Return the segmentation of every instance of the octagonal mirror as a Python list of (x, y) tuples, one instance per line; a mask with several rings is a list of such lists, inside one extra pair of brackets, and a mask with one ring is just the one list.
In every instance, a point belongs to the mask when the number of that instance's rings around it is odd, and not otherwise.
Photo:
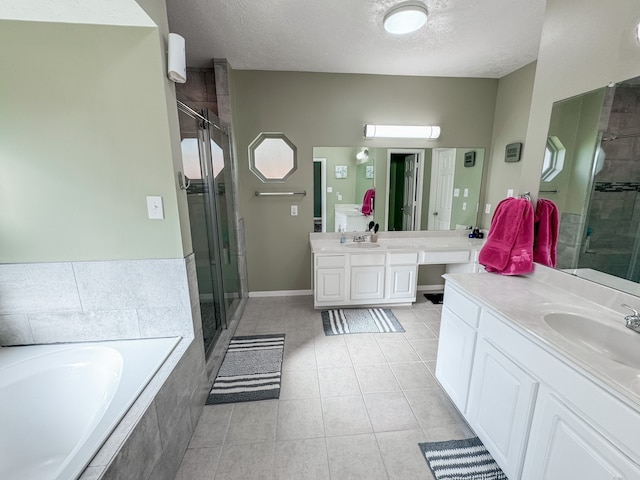
[(249, 146), (249, 156), (250, 170), (259, 178), (264, 182), (284, 182), (290, 175), (294, 173), (297, 167), (297, 157), (296, 146), (282, 133), (260, 133)]

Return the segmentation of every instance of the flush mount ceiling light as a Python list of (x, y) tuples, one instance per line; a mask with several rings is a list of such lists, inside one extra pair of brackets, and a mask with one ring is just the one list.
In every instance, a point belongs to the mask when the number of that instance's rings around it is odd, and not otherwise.
[(397, 125), (381, 125), (365, 124), (364, 129), (364, 136), (367, 138), (410, 138), (433, 139), (439, 138), (442, 129), (438, 126), (419, 126)]
[(383, 22), (384, 28), (388, 33), (400, 35), (411, 33), (421, 28), (427, 22), (427, 9), (423, 5), (414, 3), (402, 3), (390, 9), (385, 16)]
[(640, 23), (638, 23), (635, 30), (636, 35), (636, 39), (639, 44), (640, 42)]

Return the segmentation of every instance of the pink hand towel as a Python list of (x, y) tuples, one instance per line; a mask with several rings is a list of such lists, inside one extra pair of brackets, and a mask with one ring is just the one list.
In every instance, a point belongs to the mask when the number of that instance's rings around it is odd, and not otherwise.
[(485, 243), (479, 254), (479, 263), (485, 266), (487, 271), (507, 275), (518, 275), (530, 273), (533, 269), (534, 212), (530, 201), (523, 198), (508, 197), (499, 203), (492, 218), (490, 229)]
[(375, 197), (375, 189), (368, 189), (365, 193), (363, 198), (363, 202), (361, 212), (364, 215), (370, 215), (372, 211), (373, 205), (373, 200)]
[(534, 262), (551, 267), (555, 267), (556, 263), (556, 250), (559, 224), (558, 219), (558, 211), (557, 207), (552, 201), (540, 198), (537, 202), (535, 216), (535, 237), (533, 253), (533, 258)]

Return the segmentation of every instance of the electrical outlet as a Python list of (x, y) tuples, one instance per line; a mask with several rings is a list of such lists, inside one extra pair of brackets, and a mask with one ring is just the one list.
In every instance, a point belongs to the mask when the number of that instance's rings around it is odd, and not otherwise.
[(490, 204), (486, 204), (485, 209), (485, 214), (489, 214), (491, 211), (491, 206)]
[(512, 189), (508, 189), (507, 192), (507, 197), (514, 197), (514, 190)]
[(290, 206), (291, 216), (298, 216), (298, 206), (296, 205), (292, 205)]
[(337, 194), (337, 200), (340, 201), (342, 200), (342, 195), (338, 193)]
[(455, 188), (453, 192), (453, 196), (455, 197), (459, 197), (460, 195), (460, 190), (459, 188)]
[(467, 202), (463, 202), (462, 205), (462, 210), (465, 211), (467, 210)]
[(468, 197), (469, 195), (469, 190), (470, 189), (466, 188), (465, 187), (463, 195), (464, 197)]
[(326, 190), (327, 190), (327, 193), (331, 193), (333, 192), (333, 188), (330, 186), (328, 186)]

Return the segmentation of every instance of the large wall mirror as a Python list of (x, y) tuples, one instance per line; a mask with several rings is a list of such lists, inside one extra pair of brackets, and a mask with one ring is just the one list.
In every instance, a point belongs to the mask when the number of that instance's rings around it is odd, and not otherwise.
[(358, 146), (354, 147), (314, 147), (314, 232), (335, 232), (342, 228), (348, 231), (364, 231), (371, 221), (379, 224), (381, 230), (392, 231), (468, 229), (477, 225), (485, 152), (485, 148), (431, 148), (369, 147)]
[(547, 198), (558, 205), (560, 220), (557, 253), (557, 268), (640, 296), (640, 189), (640, 78), (635, 78), (555, 103), (552, 111), (539, 194), (540, 198)]

